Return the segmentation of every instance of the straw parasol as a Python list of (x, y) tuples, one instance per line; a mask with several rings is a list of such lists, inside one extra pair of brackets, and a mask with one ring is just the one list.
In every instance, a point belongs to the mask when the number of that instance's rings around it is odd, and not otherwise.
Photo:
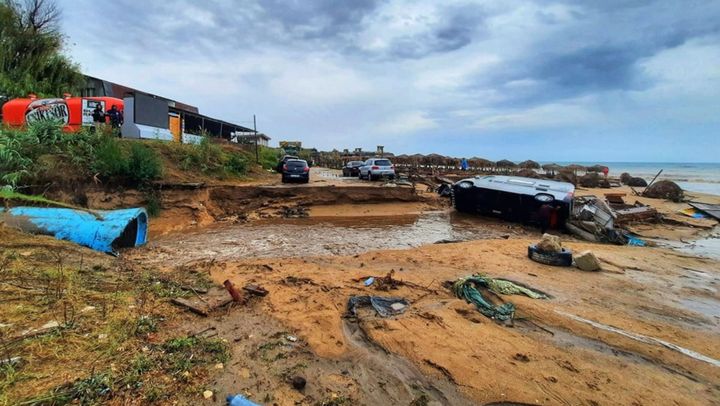
[(518, 165), (522, 168), (527, 169), (540, 169), (540, 165), (538, 162), (531, 160), (527, 160), (522, 162)]
[(596, 164), (587, 168), (587, 172), (594, 172), (598, 173), (603, 172), (608, 169), (608, 167), (603, 165)]
[(483, 169), (491, 167), (494, 165), (494, 162), (484, 158), (478, 157), (473, 157), (469, 159), (469, 163), (474, 167), (477, 168), (481, 168)]
[(578, 171), (585, 171), (587, 170), (586, 167), (578, 164), (572, 164), (565, 167), (565, 169), (572, 171), (576, 176)]

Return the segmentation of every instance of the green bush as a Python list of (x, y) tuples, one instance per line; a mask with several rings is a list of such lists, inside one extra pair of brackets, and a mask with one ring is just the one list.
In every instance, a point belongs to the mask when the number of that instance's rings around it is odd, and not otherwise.
[(279, 149), (266, 147), (259, 147), (259, 162), (264, 169), (272, 169), (276, 167), (281, 157), (280, 155), (281, 153)]
[(237, 153), (230, 153), (227, 160), (226, 167), (228, 171), (232, 174), (240, 176), (245, 174), (247, 171), (247, 163), (241, 154)]
[(124, 176), (128, 173), (129, 161), (118, 140), (114, 138), (105, 137), (100, 143), (96, 149), (92, 170), (96, 173), (103, 177), (119, 177)]
[(148, 182), (148, 181), (160, 178), (162, 174), (162, 164), (160, 159), (156, 152), (148, 147), (139, 142), (134, 142), (131, 144), (128, 161), (127, 178), (139, 184)]

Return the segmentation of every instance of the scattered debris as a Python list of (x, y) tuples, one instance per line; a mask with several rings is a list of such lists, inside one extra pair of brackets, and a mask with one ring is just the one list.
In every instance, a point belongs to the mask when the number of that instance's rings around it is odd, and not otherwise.
[(690, 206), (714, 218), (720, 222), (720, 204), (709, 204), (697, 202), (689, 202)]
[(374, 283), (375, 279), (374, 277), (368, 277), (364, 282), (364, 286), (368, 287), (370, 286)]
[(249, 284), (245, 286), (242, 289), (251, 294), (262, 297), (266, 296), (269, 292), (263, 287), (258, 285), (253, 284)]
[(452, 186), (448, 184), (441, 184), (437, 189), (437, 193), (442, 197), (450, 197), (452, 193)]
[(637, 237), (633, 236), (628, 236), (627, 239), (627, 244), (632, 246), (636, 246), (643, 247), (647, 245), (645, 241)]
[(514, 318), (515, 308), (514, 303), (506, 302), (500, 305), (495, 305), (484, 298), (479, 289), (484, 288), (492, 292), (505, 295), (522, 294), (534, 299), (547, 299), (547, 295), (531, 288), (519, 285), (511, 281), (487, 277), (479, 274), (474, 275), (459, 279), (452, 283), (452, 290), (457, 297), (466, 300), (466, 302), (474, 304), (478, 311), (487, 317), (503, 321)]
[(285, 337), (288, 341), (293, 342), (297, 342), (298, 340), (298, 338), (296, 336), (292, 335), (288, 335)]
[(626, 195), (626, 193), (618, 192), (614, 192), (616, 193), (604, 193), (605, 198), (612, 208), (616, 205), (623, 207), (625, 206), (624, 198)]
[(390, 307), (396, 312), (402, 312), (408, 306), (404, 304), (399, 302), (392, 303)]
[(572, 263), (572, 253), (570, 250), (563, 248), (559, 237), (548, 234), (544, 234), (541, 240), (538, 244), (528, 246), (528, 256), (531, 260), (548, 265), (561, 266), (570, 266)]
[[(405, 298), (372, 296), (351, 296), (347, 306), (348, 314), (352, 316), (357, 316), (357, 307), (362, 306), (372, 306), (380, 316), (387, 317), (403, 313), (409, 305), (409, 303)], [(399, 304), (403, 306), (399, 308), (394, 304)]]
[(530, 362), (530, 358), (525, 354), (521, 353), (516, 353), (512, 358), (516, 360), (525, 363)]
[(710, 217), (702, 211), (699, 210), (695, 208), (691, 207), (692, 208), (686, 208), (678, 211), (678, 213), (682, 214), (689, 217), (697, 219), (705, 219)]
[(203, 392), (203, 396), (205, 399), (209, 399), (213, 397), (213, 392), (209, 390), (207, 390)]
[[(213, 311), (217, 309), (225, 306), (233, 302), (234, 298), (228, 296), (226, 289), (223, 289), (218, 287), (214, 287), (209, 289), (207, 294), (202, 296), (198, 295), (194, 298), (175, 298), (171, 299), (171, 303), (184, 308), (196, 314), (206, 317)], [(195, 334), (201, 334), (201, 332)]]
[(283, 206), (278, 212), (278, 214), (285, 218), (304, 218), (309, 216), (309, 213), (307, 207), (299, 206), (295, 207), (291, 207)]
[(231, 296), (234, 302), (238, 302), (238, 303), (242, 301), (242, 298), (240, 294), (237, 290), (232, 282), (228, 280), (224, 280), (223, 284)]
[(242, 395), (238, 394), (236, 395), (228, 395), (226, 399), (228, 406), (259, 406), (259, 405), (249, 400)]
[(538, 242), (536, 246), (537, 246), (538, 250), (542, 251), (546, 253), (558, 253), (562, 251), (562, 246), (560, 238), (557, 236), (545, 233), (542, 237), (540, 242)]
[(0, 366), (11, 365), (11, 366), (15, 366), (19, 364), (22, 359), (22, 358), (18, 356), (16, 357), (4, 358), (0, 358)]
[(198, 305), (187, 299), (181, 298), (171, 298), (171, 303), (184, 308), (196, 314), (206, 317), (208, 316), (208, 312), (207, 308), (204, 304), (202, 305)]
[(617, 210), (614, 213), (617, 224), (622, 224), (639, 221), (657, 221), (660, 217), (656, 209), (649, 206), (637, 206), (629, 208)]
[(29, 338), (33, 338), (42, 335), (52, 332), (60, 328), (60, 324), (57, 321), (53, 320), (46, 323), (42, 326), (36, 329), (31, 328), (23, 332), (19, 335), (11, 339), (10, 342), (14, 341), (21, 340)]
[(404, 282), (393, 279), (393, 276), (395, 272), (394, 270), (390, 270), (384, 277), (377, 278), (377, 282), (375, 285), (376, 290), (388, 291), (391, 289), (398, 289), (398, 286), (403, 284)]
[(306, 380), (304, 377), (298, 376), (294, 376), (291, 380), (292, 385), (295, 390), (301, 391), (305, 388), (306, 384)]
[(590, 251), (586, 250), (574, 257), (574, 260), (576, 267), (584, 271), (601, 271), (601, 265), (599, 261), (595, 255)]

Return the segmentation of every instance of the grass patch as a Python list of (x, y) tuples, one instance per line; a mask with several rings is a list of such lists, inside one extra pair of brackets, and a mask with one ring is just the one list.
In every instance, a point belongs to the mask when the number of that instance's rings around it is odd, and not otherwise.
[[(171, 275), (126, 268), (127, 264), (119, 264), (109, 257), (57, 240), (31, 236), (0, 227), (0, 294), (4, 304), (0, 308), (0, 319), (6, 326), (0, 329), (0, 346), (4, 356), (20, 356), (23, 360), (16, 365), (0, 367), (0, 406), (19, 405), (101, 404), (111, 399), (122, 405), (124, 400), (161, 401), (168, 398), (184, 400), (198, 395), (194, 388), (209, 376), (212, 365), (229, 360), (230, 352), (227, 344), (219, 340), (189, 337), (173, 338), (173, 332), (164, 328), (164, 320), (180, 311), (168, 303), (167, 295), (188, 293), (179, 286), (199, 286), (208, 282), (203, 273), (180, 272)], [(57, 321), (60, 325), (50, 333), (17, 339), (26, 330), (39, 328), (49, 321)]]
[(39, 206), (58, 207), (75, 209), (86, 210), (75, 206), (60, 202), (55, 201), (36, 195), (28, 195), (17, 192), (9, 188), (0, 188), (0, 200), (7, 202), (20, 202), (26, 205)]
[[(105, 184), (138, 187), (167, 176), (167, 169), (178, 169), (193, 177), (206, 177), (220, 179), (245, 177), (255, 160), (254, 153), (241, 146), (222, 144), (207, 135), (198, 145), (171, 142), (116, 139), (111, 133), (93, 132), (85, 129), (72, 133), (62, 132), (62, 123), (48, 121), (32, 124), (23, 129), (0, 128), (0, 187), (6, 185), (14, 189), (23, 186), (53, 183), (90, 183), (98, 180)], [(268, 168), (277, 162), (277, 152), (273, 149), (263, 148), (262, 153)]]

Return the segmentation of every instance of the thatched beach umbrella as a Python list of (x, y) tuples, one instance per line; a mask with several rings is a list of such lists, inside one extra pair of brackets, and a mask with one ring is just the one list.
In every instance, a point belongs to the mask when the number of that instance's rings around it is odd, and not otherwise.
[(503, 160), (497, 161), (495, 164), (496, 167), (500, 169), (504, 172), (508, 172), (512, 169), (510, 168), (514, 168), (518, 165), (513, 162), (509, 160), (505, 159)]
[(542, 165), (542, 169), (544, 170), (546, 174), (550, 174), (551, 176), (555, 176), (555, 171), (560, 171), (563, 167), (559, 165), (554, 163), (549, 163), (551, 164), (546, 164)]
[(577, 164), (572, 164), (565, 167), (565, 169), (572, 171), (576, 176), (578, 171), (584, 171), (588, 170), (584, 166)]
[(603, 172), (608, 169), (608, 167), (603, 165), (596, 164), (587, 168), (587, 172), (592, 172), (599, 173)]
[(400, 154), (402, 155), (398, 155), (393, 158), (393, 163), (397, 165), (404, 165), (402, 166), (408, 165), (409, 157), (409, 156), (405, 154)]
[(482, 158), (478, 157), (473, 157), (469, 159), (469, 161), (470, 165), (475, 168), (480, 168), (484, 170), (493, 166), (494, 162), (487, 159)]
[(531, 160), (527, 160), (522, 162), (518, 165), (522, 168), (527, 169), (540, 169), (540, 165), (538, 162)]
[(427, 165), (436, 167), (441, 165), (445, 159), (445, 157), (441, 155), (436, 153), (432, 153), (424, 157), (423, 162)]

